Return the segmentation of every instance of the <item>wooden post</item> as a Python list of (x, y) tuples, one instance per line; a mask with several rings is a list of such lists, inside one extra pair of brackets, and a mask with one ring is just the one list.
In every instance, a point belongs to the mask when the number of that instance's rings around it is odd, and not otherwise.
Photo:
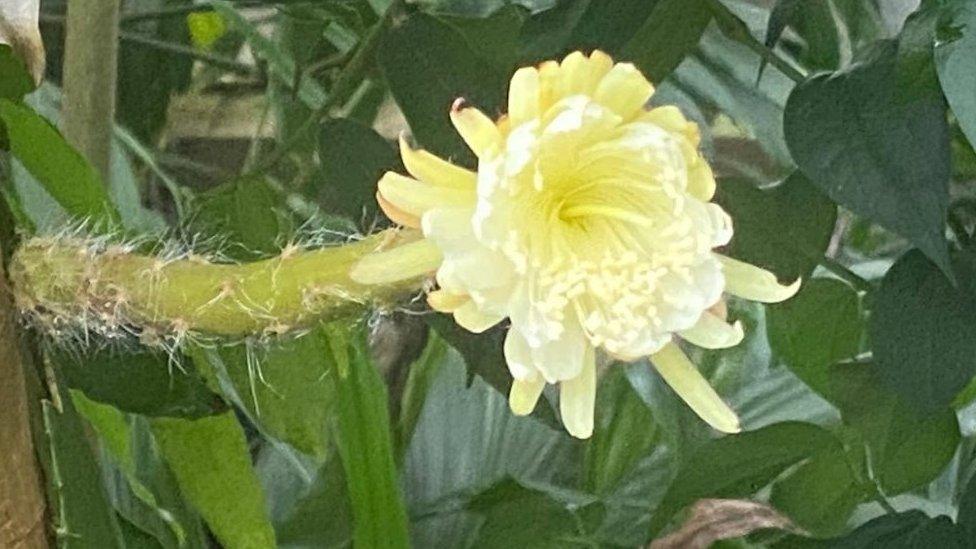
[(42, 489), (40, 469), (31, 436), (26, 381), (15, 307), (7, 280), (0, 269), (0, 547), (7, 549), (42, 549), (48, 547), (46, 503)]
[(110, 147), (112, 141), (115, 106), (118, 47), (119, 0), (71, 0), (68, 4), (64, 58), (62, 130), (67, 140), (82, 153), (103, 177), (107, 181), (109, 172)]

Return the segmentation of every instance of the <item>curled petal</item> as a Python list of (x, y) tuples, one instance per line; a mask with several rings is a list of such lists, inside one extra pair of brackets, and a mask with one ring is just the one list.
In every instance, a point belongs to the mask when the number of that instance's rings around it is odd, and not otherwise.
[(385, 199), (381, 193), (377, 192), (376, 195), (377, 202), (384, 214), (392, 221), (400, 225), (416, 229), (421, 228), (421, 221), (419, 217), (407, 213), (393, 205), (392, 203)]
[(795, 295), (799, 289), (801, 282), (799, 278), (790, 285), (783, 285), (778, 282), (774, 274), (759, 267), (717, 254), (716, 254), (722, 265), (726, 283), (726, 292), (753, 301), (768, 303), (775, 303), (783, 301)]
[(669, 343), (651, 357), (652, 363), (665, 381), (692, 409), (698, 416), (718, 431), (729, 433), (735, 433), (741, 430), (738, 418), (733, 410), (723, 401), (684, 353), (675, 343)]
[(365, 256), (352, 267), (349, 274), (350, 278), (357, 283), (370, 285), (377, 284), (385, 284), (417, 277), (436, 270), (442, 260), (441, 251), (432, 243), (426, 240), (420, 240), (398, 246), (389, 250), (375, 253)]
[(478, 109), (471, 107), (462, 107), (463, 101), (459, 99), (452, 108), (450, 115), (453, 124), (470, 149), (479, 157), (485, 156), (500, 146), (502, 139), (501, 134), (494, 122)]
[(510, 408), (515, 415), (524, 416), (530, 414), (535, 407), (545, 385), (545, 381), (539, 375), (536, 378), (524, 380), (515, 379), (511, 387), (509, 395), (509, 402)]
[(576, 438), (585, 439), (590, 437), (593, 431), (596, 382), (595, 351), (593, 347), (588, 346), (584, 354), (582, 371), (576, 377), (560, 382), (560, 411), (563, 422), (569, 433)]
[(474, 333), (481, 333), (489, 329), (502, 321), (505, 317), (500, 315), (486, 314), (479, 310), (476, 303), (470, 301), (454, 310), (454, 318), (457, 323), (464, 328)]
[(412, 216), (419, 217), (429, 210), (436, 207), (473, 206), (476, 200), (476, 195), (474, 189), (466, 190), (435, 186), (392, 172), (387, 172), (378, 183), (379, 192), (383, 198), (397, 209)]
[(442, 289), (431, 292), (427, 295), (427, 300), (432, 309), (440, 312), (451, 313), (463, 305), (470, 301), (470, 297), (466, 295), (452, 293)]
[(412, 148), (402, 136), (399, 138), (400, 152), (404, 165), (409, 173), (420, 181), (435, 186), (465, 190), (475, 189), (477, 176), (474, 172), (453, 164), (424, 150)]
[(743, 340), (744, 334), (741, 323), (728, 324), (720, 318), (706, 311), (692, 328), (679, 332), (680, 337), (697, 346), (708, 349), (719, 349), (733, 347), (737, 345)]

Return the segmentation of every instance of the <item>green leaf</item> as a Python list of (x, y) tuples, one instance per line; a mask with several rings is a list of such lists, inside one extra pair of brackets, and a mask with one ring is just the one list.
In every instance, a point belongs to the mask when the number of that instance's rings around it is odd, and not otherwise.
[(283, 195), (261, 177), (246, 177), (225, 183), (197, 197), (199, 201), (192, 228), (201, 234), (217, 236), (231, 245), (222, 251), (233, 259), (245, 260), (268, 256), (279, 252), (295, 229), (295, 221), (288, 211)]
[[(914, 249), (901, 257), (888, 271), (877, 294), (870, 323), (870, 332), (875, 359), (883, 381), (895, 390), (912, 407), (922, 411), (938, 410), (947, 406), (976, 373), (976, 291), (973, 286), (955, 287), (938, 268)], [(955, 261), (958, 279), (965, 281), (976, 280), (976, 270), (973, 258), (967, 257)]]
[(767, 308), (767, 327), (770, 346), (779, 358), (783, 359), (792, 371), (808, 385), (822, 395), (829, 396), (829, 367), (838, 361), (855, 357), (859, 350), (864, 328), (864, 322), (861, 317), (859, 296), (853, 289), (845, 283), (836, 279), (812, 279), (803, 284), (799, 293), (793, 298), (783, 303)]
[(320, 128), (318, 153), (322, 176), (308, 191), (328, 211), (348, 217), (362, 226), (370, 226), (376, 215), (376, 183), (387, 170), (400, 171), (399, 157), (390, 144), (371, 128), (347, 119), (335, 119), (327, 122)]
[(884, 384), (880, 382), (881, 372), (879, 366), (872, 364), (840, 364), (830, 370), (831, 398), (841, 410), (844, 422), (857, 432), (868, 449), (871, 469), (875, 478), (887, 495), (896, 495), (929, 483), (939, 475), (952, 458), (961, 437), (955, 412), (947, 407), (920, 415), (918, 411), (906, 405), (897, 395), (885, 390)]
[(48, 476), (56, 496), (54, 513), (59, 546), (65, 549), (114, 548), (123, 549), (122, 535), (114, 512), (111, 508), (101, 478), (97, 462), (94, 457), (81, 419), (71, 402), (69, 395), (65, 393), (59, 407), (47, 400), (42, 402), (44, 427), (48, 436), (51, 466)]
[(80, 355), (72, 354), (63, 349), (52, 350), (52, 356), (63, 375), (67, 386), (81, 391), (89, 398), (101, 403), (110, 404), (123, 411), (152, 416), (186, 417), (195, 418), (222, 412), (226, 408), (219, 397), (210, 391), (196, 372), (183, 370), (163, 352), (132, 348), (105, 347)]
[(348, 328), (333, 324), (329, 328), (329, 343), (336, 363), (338, 396), (337, 419), (337, 445), (344, 469), (353, 509), (353, 544), (360, 547), (410, 547), (407, 519), (394, 460), (386, 388), (381, 377), (370, 359), (364, 326)]
[(957, 519), (958, 525), (967, 531), (970, 539), (976, 539), (976, 475), (971, 476), (961, 497), (959, 503)]
[(948, 273), (950, 266), (944, 234), (950, 171), (949, 137), (944, 101), (924, 72), (912, 74), (911, 82), (898, 72), (897, 43), (889, 41), (880, 43), (847, 69), (835, 73), (816, 76), (797, 86), (787, 102), (784, 118), (784, 130), (790, 151), (801, 170), (836, 202), (907, 238)]
[(264, 495), (252, 468), (248, 447), (242, 429), (231, 411), (220, 415), (194, 420), (157, 418), (152, 421), (152, 429), (164, 457), (171, 468), (185, 496), (200, 513), (220, 542), (229, 549), (259, 549), (275, 547), (275, 536), (267, 516)]
[(859, 484), (852, 471), (852, 467), (843, 451), (821, 453), (802, 464), (786, 478), (774, 484), (770, 497), (770, 503), (788, 516), (800, 527), (818, 536), (840, 535), (846, 528), (848, 521), (858, 504), (870, 497), (874, 490), (873, 486), (866, 487)]
[(825, 546), (830, 549), (926, 549), (932, 547), (951, 549), (964, 549), (971, 546), (961, 529), (952, 524), (951, 520), (945, 516), (930, 518), (920, 511), (910, 511), (892, 515), (887, 513), (864, 524), (844, 538), (830, 540)]
[(458, 351), (449, 348), (427, 393), (403, 462), (404, 487), (412, 518), (412, 540), (415, 547), (465, 547), (481, 522), (481, 518), (466, 507), (472, 497), (508, 477), (535, 490), (557, 491), (558, 487), (578, 485), (580, 446), (561, 429), (551, 428), (534, 417), (516, 417), (510, 411), (505, 397), (478, 377), (468, 383), (464, 365)]
[(70, 146), (51, 123), (27, 107), (15, 104), (5, 99), (0, 99), (0, 117), (6, 125), (11, 152), (40, 183), (51, 196), (72, 215), (79, 218), (92, 220), (97, 228), (106, 229), (118, 227), (120, 220), (118, 213), (110, 200), (105, 186), (98, 175), (79, 153)]
[(783, 280), (794, 280), (799, 277), (808, 278), (828, 247), (836, 220), (836, 206), (799, 172), (795, 172), (781, 184), (770, 189), (759, 190), (749, 182), (738, 180), (721, 180), (715, 200), (726, 209), (735, 221), (735, 232), (728, 249), (728, 255), (773, 271)]
[(12, 48), (5, 44), (0, 44), (0, 98), (12, 101), (20, 101), (22, 97), (35, 89), (34, 81), (21, 58), (14, 54)]
[(280, 83), (291, 89), (298, 82), (297, 95), (305, 105), (314, 110), (322, 107), (325, 103), (328, 95), (318, 82), (310, 78), (296, 79), (296, 64), (294, 59), (280, 47), (278, 43), (263, 35), (254, 22), (250, 21), (235, 9), (231, 3), (223, 0), (211, 0), (210, 4), (214, 9), (225, 21), (230, 29), (239, 33), (244, 36), (256, 57), (266, 62), (269, 74)]
[(976, 143), (976, 96), (972, 92), (976, 87), (976, 8), (969, 2), (956, 1), (948, 3), (950, 7), (946, 12), (937, 29), (937, 42), (935, 48), (935, 58), (938, 75), (945, 96), (970, 144)]
[(587, 444), (585, 464), (588, 490), (598, 495), (609, 493), (634, 466), (638, 460), (646, 455), (661, 438), (651, 412), (629, 384), (624, 367), (617, 367), (609, 371), (600, 383), (597, 398), (594, 434)]
[(619, 60), (632, 62), (653, 82), (662, 82), (698, 44), (705, 29), (712, 20), (712, 13), (706, 0), (656, 0), (648, 17), (625, 45), (620, 49)]
[(247, 412), (250, 418), (264, 433), (287, 443), (318, 460), (324, 459), (330, 445), (332, 425), (336, 407), (336, 373), (325, 331), (319, 327), (301, 337), (272, 341), (258, 345), (251, 343), (212, 350), (197, 350), (193, 356), (196, 363), (210, 369), (218, 376), (222, 391)]
[(841, 451), (840, 443), (831, 433), (815, 425), (797, 422), (782, 422), (756, 430), (709, 441), (690, 456), (681, 461), (679, 472), (654, 515), (650, 530), (654, 535), (665, 526), (674, 513), (701, 497), (731, 498), (751, 495), (768, 484), (786, 469), (822, 452)]
[(573, 515), (566, 509), (566, 505), (539, 491), (527, 488), (510, 479), (506, 479), (474, 497), (468, 504), (467, 508), (477, 514), (483, 519), (471, 546), (486, 549), (504, 549), (515, 547), (549, 548), (554, 549), (567, 547), (567, 538), (577, 536), (577, 522)]
[(447, 24), (433, 17), (420, 13), (413, 13), (390, 30), (381, 42), (377, 54), (377, 60), (389, 84), (391, 92), (407, 120), (414, 135), (422, 146), (441, 156), (462, 163), (471, 162), (474, 158), (450, 123), (449, 114), (454, 101), (461, 97), (493, 118), (501, 111), (506, 95), (508, 75), (501, 72), (481, 58), (472, 48), (462, 34)]
[(477, 375), (503, 395), (508, 395), (511, 384), (511, 377), (507, 370), (503, 350), (505, 331), (500, 328), (491, 329), (481, 334), (473, 334), (457, 325), (449, 315), (435, 314), (424, 318), (432, 329), (462, 355), (467, 368), (469, 382)]

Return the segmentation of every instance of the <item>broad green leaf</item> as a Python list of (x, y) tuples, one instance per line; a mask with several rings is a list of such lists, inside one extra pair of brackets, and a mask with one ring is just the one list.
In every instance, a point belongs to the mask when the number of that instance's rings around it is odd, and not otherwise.
[(898, 73), (898, 43), (887, 41), (878, 44), (844, 71), (812, 77), (797, 87), (789, 97), (784, 116), (784, 127), (787, 143), (795, 161), (806, 176), (838, 203), (907, 238), (948, 273), (950, 266), (944, 234), (950, 170), (949, 137), (943, 99), (926, 76), (927, 72), (915, 72), (911, 81)]
[(346, 479), (353, 510), (353, 541), (357, 547), (410, 547), (406, 514), (393, 455), (392, 433), (389, 418), (387, 391), (382, 379), (369, 357), (364, 326), (345, 327), (333, 323), (329, 328), (329, 345), (335, 361), (338, 396), (337, 417), (337, 446), (346, 475)]
[(194, 360), (217, 375), (222, 391), (246, 411), (251, 419), (265, 434), (287, 443), (318, 460), (323, 460), (329, 448), (336, 401), (336, 374), (325, 331), (318, 328), (303, 336), (260, 344), (249, 343), (212, 350), (200, 350), (194, 353)]
[(287, 242), (287, 238), (295, 229), (294, 219), (289, 214), (283, 195), (261, 177), (244, 177), (224, 184), (198, 196), (197, 210), (192, 227), (201, 234), (225, 239), (229, 246), (221, 252), (235, 259), (253, 259), (277, 253)]
[(389, 84), (391, 93), (400, 107), (420, 145), (443, 157), (462, 163), (468, 163), (474, 158), (450, 123), (449, 114), (454, 100), (464, 98), (467, 103), (495, 118), (500, 111), (507, 93), (508, 75), (500, 72), (477, 55), (463, 35), (445, 22), (421, 13), (413, 13), (391, 29), (384, 37), (377, 52), (377, 60)]
[(800, 527), (819, 536), (837, 535), (844, 531), (851, 516), (858, 504), (868, 499), (873, 492), (874, 486), (860, 486), (844, 451), (820, 453), (802, 464), (786, 478), (774, 484), (770, 497), (770, 503), (788, 516)]
[(482, 518), (465, 507), (473, 496), (509, 477), (529, 488), (555, 491), (560, 487), (577, 485), (581, 456), (579, 446), (561, 428), (557, 430), (532, 417), (516, 417), (509, 409), (506, 397), (477, 377), (469, 382), (460, 354), (455, 349), (448, 349), (426, 396), (403, 462), (404, 487), (412, 520), (412, 539), (414, 547), (463, 547), (482, 523)]
[(805, 282), (795, 297), (783, 303), (767, 308), (767, 329), (771, 348), (801, 380), (822, 395), (829, 395), (829, 367), (840, 360), (853, 358), (857, 355), (864, 329), (864, 321), (861, 316), (859, 297), (855, 291), (845, 283), (834, 279), (821, 278)]
[(632, 62), (653, 82), (663, 81), (697, 45), (705, 29), (712, 20), (712, 13), (706, 0), (656, 0), (650, 13), (641, 26), (621, 49), (619, 55), (620, 60)]
[(70, 400), (70, 396), (66, 392), (58, 405), (46, 400), (42, 402), (44, 427), (48, 438), (51, 469), (48, 473), (48, 480), (53, 487), (54, 501), (52, 510), (59, 546), (65, 549), (114, 548), (124, 548), (121, 533), (115, 514), (110, 505), (99, 472), (98, 464), (93, 454), (81, 419)]
[(771, 425), (757, 430), (729, 436), (707, 442), (692, 455), (681, 460), (678, 474), (654, 515), (650, 529), (652, 534), (659, 532), (676, 512), (701, 497), (743, 497), (754, 493), (765, 486), (787, 469), (820, 453), (841, 451), (840, 442), (829, 432), (815, 425), (797, 422), (785, 422)]
[(947, 406), (976, 373), (976, 291), (970, 282), (976, 274), (973, 257), (957, 258), (956, 277), (970, 285), (955, 287), (937, 267), (918, 251), (913, 250), (901, 257), (887, 273), (876, 296), (870, 323), (870, 332), (874, 357), (882, 379), (912, 407), (922, 411), (938, 410)]
[(55, 200), (70, 214), (79, 218), (92, 220), (96, 227), (107, 229), (118, 227), (120, 220), (118, 213), (110, 200), (106, 189), (100, 178), (82, 156), (68, 144), (52, 124), (28, 108), (0, 98), (0, 117), (6, 125), (11, 152)]
[(467, 373), (469, 381), (477, 375), (500, 393), (507, 396), (511, 385), (511, 377), (507, 370), (502, 348), (505, 332), (500, 328), (493, 329), (480, 334), (473, 334), (457, 325), (450, 316), (438, 314), (424, 318), (434, 331), (460, 353), (467, 367)]
[[(442, 369), (450, 361), (462, 361), (461, 356), (452, 350), (445, 340), (431, 331), (428, 331), (428, 341), (420, 356), (410, 365), (407, 379), (401, 396), (397, 430), (397, 455), (401, 456), (407, 447), (409, 442), (412, 437), (429, 392)], [(463, 364), (453, 366), (463, 368)]]
[(152, 429), (163, 455), (173, 472), (184, 495), (199, 512), (221, 543), (229, 549), (262, 549), (275, 547), (275, 536), (267, 515), (263, 492), (252, 467), (248, 448), (243, 431), (231, 411), (220, 415), (194, 420), (157, 418), (152, 421)]
[(541, 549), (555, 549), (567, 547), (568, 540), (578, 537), (577, 519), (567, 509), (565, 504), (540, 491), (529, 489), (508, 478), (474, 497), (467, 505), (467, 509), (483, 520), (472, 540), (472, 547), (488, 549), (507, 549), (513, 547), (529, 547)]
[(317, 199), (318, 203), (328, 211), (348, 217), (361, 226), (370, 226), (376, 215), (376, 183), (387, 170), (402, 171), (397, 153), (386, 140), (369, 127), (347, 119), (334, 119), (320, 126), (318, 154), (322, 176), (305, 191)]
[(638, 460), (646, 455), (661, 438), (651, 413), (629, 383), (624, 368), (616, 367), (605, 375), (598, 388), (594, 434), (586, 446), (586, 489), (598, 495), (604, 495), (617, 487), (621, 480), (635, 465)]
[(130, 348), (106, 347), (77, 356), (64, 350), (54, 350), (53, 354), (68, 386), (84, 393), (86, 397), (101, 403), (110, 404), (123, 411), (151, 416), (200, 417), (222, 412), (225, 408), (219, 397), (210, 391), (196, 372), (183, 370), (177, 363), (179, 359), (171, 359), (163, 352)]
[(976, 87), (976, 7), (971, 2), (955, 1), (949, 3), (949, 8), (938, 25), (935, 50), (936, 67), (943, 92), (963, 131), (971, 144), (976, 143), (976, 96), (973, 92)]
[(513, 73), (519, 61), (524, 61), (520, 45), (525, 36), (524, 23), (528, 18), (524, 8), (515, 4), (511, 4), (498, 9), (489, 16), (480, 18), (441, 16), (441, 20), (453, 27), (463, 36), (470, 48), (502, 75)]
[(846, 536), (825, 541), (819, 546), (831, 549), (924, 549), (935, 547), (950, 549), (964, 549), (971, 546), (962, 529), (955, 526), (949, 518), (945, 516), (930, 518), (920, 511), (908, 511), (896, 514), (887, 514), (874, 519), (864, 524)]
[(10, 46), (5, 44), (0, 44), (0, 98), (12, 101), (18, 101), (25, 95), (35, 89), (34, 82), (23, 61), (14, 54)]
[(976, 538), (976, 475), (970, 476), (970, 478), (960, 499), (957, 518), (957, 523), (966, 530), (971, 540)]
[(564, 0), (556, 3), (552, 8), (533, 14), (524, 21), (521, 31), (520, 59), (524, 64), (537, 63), (550, 59), (558, 59), (570, 43), (570, 38), (590, 5), (590, 0)]
[(952, 458), (960, 440), (959, 424), (955, 412), (947, 406), (922, 414), (907, 405), (895, 394), (890, 393), (879, 379), (882, 375), (881, 369), (875, 364), (840, 364), (830, 369), (830, 399), (840, 407), (844, 422), (859, 434), (860, 440), (867, 446), (871, 472), (887, 495), (896, 495), (929, 483), (939, 475)]
[(777, 274), (781, 280), (792, 281), (799, 277), (808, 278), (827, 250), (836, 220), (836, 206), (799, 172), (795, 173), (775, 188), (760, 190), (751, 183), (739, 180), (723, 180), (719, 183), (716, 200), (726, 209), (735, 221), (735, 232), (727, 253), (731, 256), (767, 269)]

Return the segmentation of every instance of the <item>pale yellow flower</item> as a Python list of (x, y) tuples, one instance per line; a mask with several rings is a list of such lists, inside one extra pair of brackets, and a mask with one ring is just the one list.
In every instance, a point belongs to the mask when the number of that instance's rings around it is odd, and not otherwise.
[(508, 318), (511, 322), (503, 349), (513, 380), (509, 401), (514, 414), (530, 414), (546, 384), (559, 384), (561, 417), (570, 434), (584, 439), (592, 434), (598, 351), (626, 362), (648, 356), (665, 381), (710, 425), (723, 432), (739, 431), (739, 422), (675, 342), (675, 336), (707, 349), (738, 345), (744, 335), (740, 323), (730, 324), (710, 311), (726, 293), (768, 303), (787, 299), (797, 291), (799, 282), (783, 287), (770, 272), (715, 253), (714, 249), (728, 243), (733, 233), (731, 218), (712, 199), (716, 186), (710, 167), (698, 152), (699, 130), (672, 105), (644, 110), (654, 88), (632, 64), (619, 64), (600, 51), (587, 56), (577, 51), (561, 61), (518, 70), (511, 79), (507, 114), (496, 123), (476, 109), (457, 102), (450, 113), (454, 126), (479, 159), (476, 173), (401, 143), (401, 155), (410, 177), (388, 172), (379, 183), (378, 201), (390, 218), (403, 225), (422, 229), (426, 240), (366, 259), (352, 274), (360, 282), (383, 283), (435, 267), (438, 289), (427, 296), (433, 309), (451, 313), (464, 328), (479, 333)]

